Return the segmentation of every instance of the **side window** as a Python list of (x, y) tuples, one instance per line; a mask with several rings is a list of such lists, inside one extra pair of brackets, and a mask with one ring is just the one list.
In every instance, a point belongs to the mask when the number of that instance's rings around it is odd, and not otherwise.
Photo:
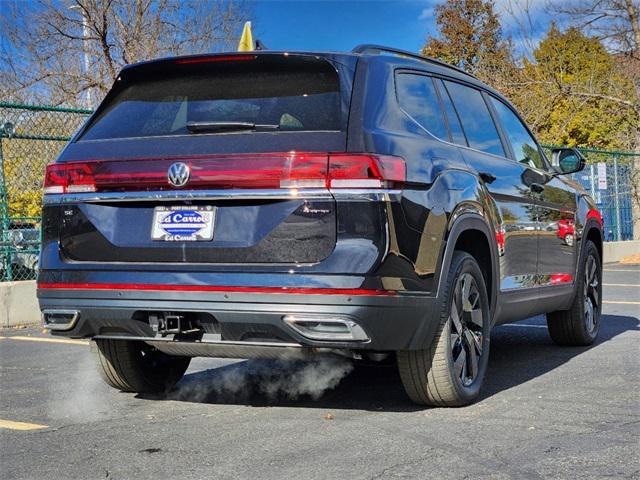
[(442, 80), (438, 79), (435, 81), (438, 88), (448, 122), (449, 127), (453, 142), (457, 144), (466, 146), (468, 145), (460, 121), (459, 117), (451, 100), (447, 91), (444, 86)]
[(406, 73), (396, 74), (396, 87), (397, 97), (400, 107), (418, 123), (435, 136), (448, 141), (449, 137), (442, 111), (432, 79), (428, 76)]
[(526, 165), (537, 168), (542, 170), (547, 169), (537, 143), (520, 120), (508, 106), (493, 97), (490, 97), (505, 132), (512, 146), (517, 161)]
[(448, 91), (458, 113), (468, 142), (470, 147), (492, 154), (502, 156), (506, 156), (497, 130), (487, 106), (480, 91), (474, 88), (469, 87), (453, 82), (445, 81), (446, 88)]

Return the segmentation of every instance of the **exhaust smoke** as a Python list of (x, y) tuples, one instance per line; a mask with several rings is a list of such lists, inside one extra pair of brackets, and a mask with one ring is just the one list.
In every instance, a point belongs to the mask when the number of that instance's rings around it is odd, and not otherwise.
[(93, 421), (107, 418), (110, 410), (109, 401), (107, 397), (110, 392), (110, 388), (100, 378), (94, 359), (88, 347), (84, 352), (74, 357), (74, 361), (65, 366), (65, 382), (60, 383), (54, 382), (50, 383), (49, 388), (48, 414), (50, 418), (71, 420), (81, 422)]
[(254, 359), (236, 363), (207, 371), (207, 378), (189, 381), (188, 377), (178, 385), (177, 389), (168, 395), (168, 399), (199, 402), (213, 401), (234, 402), (252, 399), (272, 402), (280, 399), (293, 400), (307, 396), (317, 401), (327, 390), (335, 388), (353, 369), (353, 364), (349, 360), (338, 357), (322, 357), (311, 361), (289, 360), (272, 360)]

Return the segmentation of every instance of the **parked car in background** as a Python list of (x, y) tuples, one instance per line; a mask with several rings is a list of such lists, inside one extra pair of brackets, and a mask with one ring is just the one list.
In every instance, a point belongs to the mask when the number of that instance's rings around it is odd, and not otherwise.
[(9, 276), (9, 268), (11, 272), (11, 279), (16, 280), (32, 280), (36, 278), (38, 269), (38, 250), (40, 242), (40, 231), (36, 223), (30, 222), (15, 221), (9, 224), (9, 227), (4, 236), (4, 240), (0, 242), (0, 277), (4, 278)]
[[(90, 339), (105, 382), (118, 389), (133, 392), (164, 391), (181, 379), (192, 357), (269, 358), (313, 358), (319, 355), (339, 355), (359, 360), (395, 359), (408, 397), (420, 404), (454, 406), (469, 404), (478, 396), (487, 369), (492, 327), (545, 313), (551, 338), (560, 345), (589, 345), (595, 340), (601, 322), (602, 220), (591, 197), (564, 175), (582, 170), (585, 160), (576, 149), (555, 149), (550, 160), (506, 97), (463, 71), (433, 59), (379, 46), (362, 46), (349, 53), (264, 51), (165, 58), (125, 67), (101, 105), (46, 172), (38, 295), (46, 327), (56, 335)], [(556, 234), (541, 234), (550, 218), (574, 227), (575, 241), (559, 246)]]
[(574, 222), (569, 219), (564, 219), (557, 222), (558, 227), (557, 230), (557, 236), (562, 239), (564, 243), (568, 246), (573, 246), (574, 240), (575, 239)]

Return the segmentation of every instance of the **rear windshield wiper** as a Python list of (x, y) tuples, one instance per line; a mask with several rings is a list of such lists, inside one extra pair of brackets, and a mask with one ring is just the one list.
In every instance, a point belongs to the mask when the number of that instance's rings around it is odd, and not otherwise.
[(211, 132), (222, 132), (244, 130), (253, 130), (257, 131), (262, 130), (277, 130), (281, 127), (279, 125), (263, 124), (257, 124), (249, 122), (238, 122), (216, 121), (203, 121), (201, 122), (191, 121), (186, 124), (187, 129), (192, 133)]

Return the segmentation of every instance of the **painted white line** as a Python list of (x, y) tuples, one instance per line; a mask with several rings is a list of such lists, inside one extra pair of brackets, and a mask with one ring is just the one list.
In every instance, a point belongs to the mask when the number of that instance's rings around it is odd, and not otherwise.
[(640, 301), (605, 301), (607, 300), (603, 301), (603, 304), (613, 304), (632, 305), (640, 305)]
[(622, 287), (640, 287), (640, 284), (626, 284), (608, 283), (603, 283), (603, 286)]
[(0, 428), (23, 431), (43, 429), (49, 427), (47, 425), (37, 424), (32, 423), (18, 422), (7, 420), (0, 419)]
[(25, 336), (2, 336), (0, 339), (14, 340), (23, 341), (42, 342), (51, 343), (57, 343), (77, 345), (81, 345), (85, 346), (90, 344), (88, 340), (82, 340), (62, 338), (33, 337)]
[(606, 268), (602, 270), (606, 272), (629, 272), (640, 273), (640, 269), (606, 269)]
[(547, 325), (541, 325), (521, 324), (515, 323), (513, 324), (508, 324), (500, 325), (500, 327), (514, 327), (533, 328), (542, 328), (547, 329)]

